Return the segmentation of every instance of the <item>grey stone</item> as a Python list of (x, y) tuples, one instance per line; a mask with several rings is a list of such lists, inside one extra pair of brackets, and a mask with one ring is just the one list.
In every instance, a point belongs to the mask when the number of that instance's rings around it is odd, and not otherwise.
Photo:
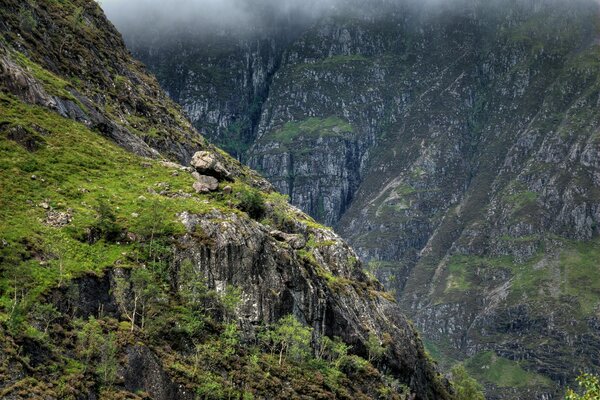
[(217, 179), (213, 177), (204, 175), (198, 175), (195, 183), (194, 181), (193, 187), (197, 193), (206, 193), (214, 191), (218, 189), (218, 185), (219, 183)]
[(229, 171), (222, 164), (214, 153), (207, 151), (199, 151), (194, 154), (191, 161), (191, 165), (195, 168), (197, 172), (203, 175), (208, 175), (220, 179), (228, 179), (231, 175)]

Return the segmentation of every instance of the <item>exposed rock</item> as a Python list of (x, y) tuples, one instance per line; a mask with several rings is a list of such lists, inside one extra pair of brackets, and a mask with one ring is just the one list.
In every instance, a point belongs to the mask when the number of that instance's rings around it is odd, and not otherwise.
[(205, 151), (201, 151), (196, 153), (195, 153), (191, 161), (191, 165), (195, 168), (198, 173), (214, 177), (220, 180), (226, 179), (230, 178), (231, 174), (223, 165), (218, 159), (214, 153)]
[(72, 216), (71, 211), (62, 212), (53, 210), (47, 212), (45, 224), (54, 227), (60, 227), (65, 226), (72, 222)]
[(168, 400), (177, 399), (183, 400), (195, 398), (194, 393), (181, 385), (176, 385), (165, 372), (161, 364), (157, 358), (148, 347), (137, 345), (128, 347), (125, 366), (121, 372), (123, 377), (125, 388), (133, 393), (141, 391), (145, 392), (151, 395), (152, 399), (159, 400)]
[[(242, 303), (237, 309), (238, 318), (247, 339), (252, 340), (261, 322), (273, 322), (286, 315), (293, 314), (301, 321), (313, 327), (318, 335), (338, 336), (352, 346), (352, 352), (367, 357), (366, 341), (370, 333), (382, 337), (386, 334), (391, 336), (382, 363), (403, 382), (410, 382), (411, 389), (422, 399), (441, 399), (447, 396), (441, 386), (434, 388), (427, 383), (436, 374), (427, 365), (425, 353), (415, 332), (394, 303), (380, 293), (381, 286), (367, 279), (359, 262), (349, 264), (348, 260), (357, 260), (355, 253), (331, 231), (305, 228), (320, 242), (328, 242), (328, 246), (320, 246), (309, 251), (323, 270), (339, 278), (355, 281), (356, 285), (349, 284), (342, 289), (328, 284), (311, 263), (295, 250), (282, 248), (279, 242), (283, 240), (295, 240), (298, 235), (288, 235), (278, 231), (270, 231), (254, 220), (216, 211), (206, 215), (181, 214), (180, 218), (189, 234), (182, 238), (177, 257), (177, 263), (192, 262), (198, 274), (204, 277), (209, 287), (221, 291), (230, 284), (242, 290)], [(192, 232), (202, 231), (205, 239), (200, 241)]]
[(217, 190), (219, 182), (216, 178), (209, 176), (203, 175), (199, 175), (196, 177), (197, 181), (193, 183), (193, 187), (197, 193), (206, 193)]
[[(489, 349), (519, 362), (527, 370), (552, 378), (554, 387), (522, 389), (526, 398), (556, 398), (567, 379), (573, 386), (576, 369), (588, 369), (600, 343), (600, 333), (585, 322), (590, 312), (574, 321), (565, 316), (574, 313), (570, 298), (583, 309), (596, 294), (584, 283), (567, 283), (584, 268), (569, 258), (597, 247), (600, 225), (600, 149), (598, 139), (598, 71), (597, 56), (597, 2), (585, 0), (566, 3), (552, 0), (467, 2), (452, 12), (442, 7), (431, 15), (392, 6), (393, 12), (366, 16), (325, 18), (297, 32), (269, 32), (252, 41), (234, 39), (223, 44), (223, 57), (183, 43), (183, 52), (171, 42), (139, 37), (131, 41), (135, 53), (164, 78), (163, 84), (207, 135), (265, 174), (292, 202), (319, 220), (335, 226), (389, 288), (395, 290), (400, 304), (429, 339), (436, 340), (450, 358), (460, 354), (460, 360)], [(202, 68), (234, 59), (247, 61), (232, 64), (220, 88)], [(517, 314), (523, 322), (536, 328), (518, 331), (502, 328), (522, 305), (529, 311)], [(251, 122), (243, 126), (242, 138), (228, 136), (241, 121)], [(496, 386), (491, 393), (509, 398), (518, 396)], [(579, 343), (583, 350), (566, 357), (573, 348), (565, 343)], [(246, 152), (235, 146), (241, 141), (249, 145)], [(553, 26), (554, 35), (547, 35), (547, 26)], [(320, 129), (329, 122), (333, 129)]]
[(183, 171), (185, 171), (187, 168), (184, 166), (183, 165), (168, 161), (161, 161), (161, 165), (162, 165), (168, 168), (175, 169)]
[(289, 234), (276, 230), (274, 230), (269, 233), (277, 240), (288, 243), (293, 249), (300, 249), (306, 246), (306, 240), (304, 236), (299, 234)]
[(12, 94), (21, 98), (27, 102), (47, 107), (53, 109), (57, 109), (57, 101), (45, 91), (42, 85), (29, 73), (23, 68), (5, 55), (2, 47), (0, 47), (0, 86), (4, 87)]
[[(55, 271), (38, 285), (48, 300), (61, 315), (55, 330), (47, 338), (53, 350), (47, 353), (60, 359), (56, 364), (30, 368), (16, 344), (8, 359), (24, 366), (27, 379), (9, 390), (17, 396), (35, 382), (34, 395), (53, 399), (48, 388), (65, 372), (70, 382), (60, 386), (78, 398), (96, 399), (102, 379), (90, 369), (83, 373), (70, 361), (83, 360), (76, 348), (83, 341), (79, 334), (87, 330), (73, 319), (82, 318), (84, 324), (97, 322), (92, 341), (102, 332), (109, 336), (103, 347), (90, 352), (87, 358), (97, 368), (103, 360), (107, 379), (116, 363), (121, 365), (113, 390), (118, 397), (135, 397), (130, 391), (147, 391), (152, 398), (185, 398), (187, 391), (175, 384), (171, 374), (199, 389), (201, 376), (188, 377), (196, 338), (179, 324), (188, 311), (202, 324), (203, 317), (196, 318), (199, 304), (185, 304), (183, 293), (178, 293), (183, 263), (197, 275), (193, 281), (202, 282), (218, 293), (232, 285), (240, 289), (242, 299), (233, 319), (243, 328), (242, 344), (255, 344), (259, 325), (272, 324), (289, 313), (314, 328), (315, 335), (340, 336), (358, 356), (368, 357), (366, 342), (369, 335), (376, 335), (387, 347), (375, 374), (380, 380), (390, 375), (407, 386), (421, 399), (451, 399), (446, 382), (440, 378), (426, 355), (418, 335), (378, 284), (364, 275), (355, 253), (330, 230), (315, 228), (314, 222), (293, 209), (286, 210), (298, 235), (285, 237), (288, 246), (269, 234), (268, 228), (233, 209), (205, 214), (182, 213), (181, 218), (187, 229), (186, 234), (169, 228), (146, 235), (141, 228), (138, 238), (126, 233), (135, 226), (128, 214), (134, 209), (116, 207), (102, 222), (110, 227), (87, 227), (88, 241), (76, 244), (94, 251), (66, 252), (70, 262), (81, 262), (77, 269)], [(8, 103), (20, 109), (29, 109), (32, 103), (48, 108), (38, 113), (58, 136), (59, 128), (78, 126), (67, 119), (81, 123), (90, 129), (69, 129), (67, 136), (77, 134), (88, 135), (99, 148), (109, 143), (94, 136), (94, 132), (143, 157), (190, 162), (192, 152), (202, 148), (196, 170), (209, 178), (209, 185), (221, 178), (271, 191), (271, 186), (262, 178), (204, 142), (138, 62), (132, 60), (119, 35), (103, 15), (97, 3), (90, 0), (57, 4), (5, 0), (0, 7), (0, 52), (9, 47), (23, 55), (30, 70), (14, 60), (21, 59), (7, 50), (6, 57), (27, 74), (24, 86), (39, 85), (57, 104), (45, 104), (21, 84)], [(90, 183), (90, 191), (107, 197), (119, 195), (112, 185), (92, 184), (108, 167), (117, 172), (120, 165), (127, 169), (146, 168), (129, 199), (137, 197), (142, 187), (153, 194), (169, 195), (169, 185), (147, 178), (164, 167), (114, 148), (105, 164), (100, 156), (92, 169), (100, 175), (80, 176), (85, 172), (64, 171), (66, 175)], [(133, 274), (149, 270), (158, 292), (154, 311), (173, 311), (153, 327), (158, 331), (144, 330), (135, 314), (148, 312), (139, 295), (140, 285), (154, 286)], [(45, 241), (23, 237), (15, 256), (32, 257), (40, 273), (54, 266), (39, 254)], [(66, 187), (74, 196), (63, 195), (57, 187), (48, 185), (49, 198), (89, 208), (75, 193), (77, 186)], [(120, 240), (147, 240), (151, 256), (122, 245)], [(36, 29), (25, 31), (15, 12), (34, 17)], [(218, 334), (222, 322), (218, 310), (204, 331)], [(74, 244), (73, 239), (85, 239), (80, 233), (67, 230), (57, 244)], [(0, 369), (12, 378), (22, 372), (2, 360)], [(160, 254), (153, 253), (154, 233), (164, 235)], [(0, 338), (22, 337), (22, 333), (4, 332), (5, 327), (0, 325)], [(204, 197), (201, 203), (223, 210), (223, 204)], [(313, 237), (316, 244), (297, 250), (305, 237)], [(82, 148), (55, 143), (57, 152)], [(162, 338), (161, 333), (183, 337), (182, 343)], [(137, 343), (155, 340), (162, 346), (153, 349)], [(158, 273), (150, 264), (159, 260), (165, 269)], [(16, 296), (25, 296), (26, 284), (14, 290)], [(47, 199), (42, 205), (46, 211), (55, 212)], [(2, 89), (11, 84), (10, 79), (0, 79)], [(188, 202), (171, 202), (167, 205), (178, 208)], [(96, 233), (104, 234), (104, 243), (97, 243)], [(76, 45), (65, 45), (64, 39), (77, 40)], [(27, 327), (30, 315), (23, 315), (23, 327)], [(139, 206), (143, 211), (145, 196), (139, 196)], [(1, 349), (10, 340), (0, 340)], [(44, 170), (48, 180), (56, 178)], [(107, 257), (97, 255), (106, 249)], [(59, 114), (49, 116), (48, 109)], [(157, 134), (143, 134), (151, 129)]]
[(28, 151), (32, 152), (36, 151), (45, 146), (45, 142), (44, 138), (40, 135), (25, 128), (17, 125), (18, 126), (11, 126), (8, 130), (8, 139), (12, 140), (24, 147)]

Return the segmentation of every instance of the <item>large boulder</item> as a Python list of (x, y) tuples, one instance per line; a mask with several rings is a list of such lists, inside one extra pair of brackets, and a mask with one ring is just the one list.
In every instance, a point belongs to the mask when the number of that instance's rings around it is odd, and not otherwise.
[(191, 161), (191, 165), (195, 168), (198, 173), (216, 178), (220, 180), (226, 179), (230, 179), (231, 174), (223, 165), (218, 159), (215, 154), (207, 151), (200, 151), (195, 153)]
[(196, 177), (196, 182), (194, 182), (193, 186), (197, 193), (206, 193), (214, 191), (218, 189), (218, 185), (219, 183), (217, 179), (213, 177), (204, 175), (199, 175), (198, 173), (194, 173), (195, 179)]

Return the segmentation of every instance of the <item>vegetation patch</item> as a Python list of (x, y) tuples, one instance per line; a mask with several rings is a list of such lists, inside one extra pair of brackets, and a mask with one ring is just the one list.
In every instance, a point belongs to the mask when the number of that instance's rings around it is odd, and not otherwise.
[(578, 298), (582, 311), (587, 315), (592, 314), (600, 308), (600, 268), (598, 268), (600, 257), (600, 242), (598, 239), (588, 242), (573, 243), (560, 253), (560, 270), (563, 276), (560, 287), (562, 293)]
[(528, 386), (551, 386), (551, 381), (547, 378), (535, 373), (527, 371), (517, 362), (501, 357), (497, 356), (493, 351), (479, 353), (465, 362), (466, 369), (475, 377), (481, 381), (493, 384), (500, 387), (511, 387), (520, 388)]
[(269, 134), (262, 140), (275, 141), (283, 145), (288, 145), (300, 138), (312, 139), (328, 137), (349, 138), (354, 133), (354, 129), (349, 123), (338, 117), (329, 117), (325, 119), (312, 117), (302, 121), (287, 122), (279, 129)]

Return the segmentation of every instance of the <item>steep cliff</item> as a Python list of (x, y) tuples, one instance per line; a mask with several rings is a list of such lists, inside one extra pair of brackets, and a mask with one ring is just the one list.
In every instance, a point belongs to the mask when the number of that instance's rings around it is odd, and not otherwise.
[(451, 399), (451, 390), (426, 355), (419, 336), (381, 285), (364, 274), (357, 256), (337, 235), (286, 203), (263, 178), (204, 141), (141, 66), (130, 57), (120, 37), (95, 2), (86, 0), (31, 2), (7, 0), (0, 5), (0, 369), (0, 396), (4, 399), (38, 398), (59, 399), (134, 398), (138, 399), (251, 398), (385, 398)]
[[(308, 26), (291, 41), (278, 43), (283, 50), (262, 105), (260, 119), (248, 138), (252, 144), (244, 157), (295, 204), (319, 220), (331, 224), (352, 243), (369, 268), (396, 296), (403, 308), (423, 332), (433, 353), (445, 360), (464, 360), (468, 368), (488, 385), (490, 396), (504, 398), (557, 398), (563, 385), (572, 382), (579, 370), (600, 370), (598, 235), (600, 201), (598, 121), (598, 4), (594, 1), (505, 1), (487, 2), (446, 2), (435, 7), (383, 3), (384, 13), (338, 12)], [(170, 76), (170, 70), (190, 68), (189, 60), (175, 56), (169, 65), (158, 65), (144, 55), (149, 45), (138, 41), (131, 48), (153, 69)], [(210, 137), (218, 137), (201, 117), (193, 122)], [(247, 59), (244, 48), (236, 44), (228, 48), (240, 59)], [(207, 81), (191, 78), (185, 85), (202, 87)], [(179, 100), (189, 111), (195, 100), (193, 96)], [(211, 99), (205, 108), (212, 109), (216, 103)], [(161, 42), (149, 47), (158, 52)]]

